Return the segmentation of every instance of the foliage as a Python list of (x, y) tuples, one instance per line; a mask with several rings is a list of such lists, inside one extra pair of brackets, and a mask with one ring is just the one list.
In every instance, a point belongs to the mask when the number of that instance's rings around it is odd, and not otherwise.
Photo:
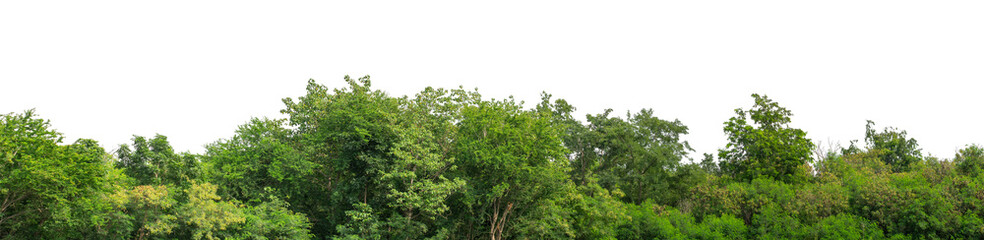
[(197, 156), (186, 153), (180, 154), (175, 153), (169, 143), (166, 136), (158, 135), (149, 140), (144, 137), (135, 135), (133, 138), (132, 151), (129, 145), (121, 145), (116, 152), (118, 160), (117, 167), (123, 169), (127, 175), (135, 179), (137, 185), (164, 184), (179, 184), (193, 179), (197, 179), (200, 174), (199, 163)]
[(984, 173), (984, 148), (978, 145), (971, 145), (959, 151), (954, 159), (960, 172), (968, 176), (977, 177)]
[(291, 144), (290, 133), (288, 129), (284, 128), (282, 120), (259, 119), (254, 118), (239, 128), (231, 139), (218, 141), (207, 146), (207, 152), (204, 157), (207, 180), (217, 185), (221, 194), (242, 201), (248, 201), (266, 196), (266, 188), (275, 189), (277, 196), (289, 199), (298, 196), (302, 196), (306, 179), (313, 171), (314, 164), (304, 159), (301, 155)]
[[(469, 216), (462, 216), (466, 223), (473, 226), (489, 226), (488, 232), (493, 239), (524, 234), (538, 235), (543, 233), (505, 231), (510, 228), (510, 220), (521, 222), (540, 217), (527, 214), (553, 199), (563, 196), (563, 192), (572, 189), (566, 174), (567, 170), (566, 149), (562, 147), (559, 135), (560, 127), (552, 123), (551, 119), (530, 111), (525, 111), (511, 99), (497, 101), (483, 101), (474, 106), (469, 106), (462, 109), (462, 116), (455, 142), (454, 156), (459, 162), (459, 167), (455, 174), (470, 184), (457, 199), (464, 208), (459, 212)], [(470, 235), (473, 227), (468, 227), (463, 234)], [(558, 228), (543, 231), (564, 231)]]
[(77, 237), (113, 234), (111, 230), (101, 231), (96, 229), (113, 223), (113, 215), (104, 211), (108, 206), (99, 201), (102, 193), (113, 190), (121, 179), (120, 173), (112, 169), (108, 155), (94, 140), (81, 139), (70, 145), (58, 145), (62, 139), (62, 135), (50, 128), (49, 121), (38, 118), (32, 109), (20, 114), (13, 113), (0, 115), (0, 180), (0, 196), (3, 200), (0, 204), (0, 238), (38, 238), (51, 232), (76, 230)]
[(850, 214), (840, 214), (824, 218), (814, 226), (814, 239), (850, 239), (854, 240), (869, 239), (884, 239), (885, 237), (881, 229), (876, 225), (866, 219)]
[(530, 109), (513, 99), (483, 99), (475, 90), (427, 88), (412, 96), (395, 97), (371, 88), (370, 78), (345, 78), (346, 88), (333, 89), (309, 80), (305, 96), (285, 100), (284, 119), (254, 118), (239, 127), (233, 136), (208, 144), (205, 154), (175, 153), (165, 136), (133, 137), (132, 142), (110, 153), (88, 138), (62, 145), (62, 136), (32, 110), (0, 116), (0, 239), (765, 239), (984, 239), (984, 150), (978, 145), (968, 145), (949, 160), (922, 156), (915, 141), (893, 127), (876, 132), (873, 121), (866, 125), (866, 145), (816, 152), (805, 131), (790, 127), (792, 113), (764, 95), (752, 94), (756, 104), (747, 111), (740, 108), (724, 127), (729, 143), (715, 155), (705, 154), (699, 162), (689, 157), (688, 127), (678, 120), (666, 121), (649, 108), (617, 118), (610, 109), (578, 121), (569, 102), (544, 93), (539, 104)]
[(722, 161), (722, 170), (739, 179), (748, 180), (760, 177), (765, 177), (791, 183), (801, 182), (806, 174), (803, 166), (810, 158), (814, 145), (803, 130), (789, 127), (792, 115), (791, 111), (781, 106), (764, 95), (752, 94), (756, 104), (749, 110), (735, 109), (736, 116), (725, 122), (724, 130), (728, 137), (729, 142), (726, 148), (719, 151), (719, 157)]
[(588, 168), (580, 171), (589, 173), (598, 178), (599, 184), (611, 190), (618, 188), (626, 193), (625, 200), (636, 203), (649, 199), (655, 199), (661, 202), (672, 202), (676, 199), (664, 199), (665, 195), (653, 195), (670, 189), (669, 181), (673, 174), (673, 170), (677, 168), (687, 152), (692, 150), (687, 142), (680, 140), (680, 136), (687, 133), (688, 128), (678, 121), (667, 121), (654, 117), (652, 109), (645, 109), (636, 114), (628, 114), (625, 120), (610, 116), (610, 109), (601, 114), (587, 116), (588, 122), (586, 136), (582, 137), (588, 142), (588, 148), (578, 152), (573, 165)]
[(881, 150), (880, 155), (882, 161), (891, 166), (893, 171), (897, 172), (908, 171), (911, 165), (921, 160), (921, 153), (916, 140), (911, 138), (906, 137), (906, 131), (901, 131), (894, 128), (886, 128), (881, 132), (877, 132), (874, 128), (875, 123), (869, 120), (866, 125), (866, 129), (865, 140), (868, 144), (868, 150)]

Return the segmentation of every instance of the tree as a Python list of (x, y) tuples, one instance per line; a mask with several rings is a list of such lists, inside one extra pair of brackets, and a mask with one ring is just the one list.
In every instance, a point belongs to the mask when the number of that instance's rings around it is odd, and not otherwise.
[(79, 216), (72, 214), (84, 214), (84, 211), (73, 211), (73, 209), (86, 210), (96, 206), (85, 204), (113, 186), (114, 173), (108, 164), (106, 156), (93, 140), (82, 139), (71, 145), (59, 145), (63, 136), (51, 128), (49, 121), (37, 117), (32, 109), (20, 114), (11, 113), (0, 115), (0, 200), (0, 238), (43, 238), (49, 234), (71, 229), (72, 225), (91, 227), (99, 226), (102, 214), (91, 215), (93, 221), (78, 221)]
[(984, 148), (978, 145), (970, 145), (965, 148), (960, 150), (956, 155), (954, 159), (960, 172), (963, 174), (975, 177), (979, 176), (984, 170)]
[(602, 186), (610, 190), (620, 189), (626, 193), (625, 197), (629, 202), (639, 203), (647, 199), (655, 199), (662, 202), (671, 201), (657, 193), (666, 191), (671, 183), (667, 180), (674, 175), (679, 163), (691, 149), (688, 142), (682, 141), (680, 137), (688, 132), (688, 128), (678, 120), (668, 121), (656, 117), (651, 109), (644, 109), (635, 114), (628, 113), (624, 119), (611, 116), (612, 109), (607, 109), (603, 114), (587, 115), (588, 125), (583, 125), (570, 115), (574, 108), (561, 98), (551, 104), (549, 94), (544, 93), (536, 111), (550, 118), (557, 125), (562, 127), (563, 145), (573, 152), (568, 156), (572, 166), (571, 177), (578, 185), (587, 185), (595, 181)]
[(667, 121), (654, 117), (652, 109), (644, 109), (636, 114), (627, 114), (626, 120), (610, 116), (611, 108), (600, 114), (587, 116), (588, 121), (587, 130), (582, 137), (587, 143), (588, 147), (579, 149), (575, 152), (574, 165), (584, 169), (579, 170), (597, 178), (601, 185), (611, 190), (618, 188), (625, 192), (627, 201), (639, 203), (647, 199), (666, 200), (660, 198), (661, 194), (669, 188), (669, 179), (687, 152), (692, 150), (687, 142), (680, 140), (680, 136), (687, 133), (688, 128), (678, 121)]
[(287, 199), (298, 198), (305, 195), (307, 182), (313, 172), (314, 164), (303, 157), (300, 152), (294, 146), (290, 130), (285, 128), (283, 120), (260, 119), (254, 118), (237, 129), (236, 133), (232, 138), (218, 141), (207, 146), (207, 151), (204, 157), (208, 181), (218, 186), (220, 194), (243, 201), (248, 201), (261, 198), (267, 195), (266, 189), (271, 188), (275, 191), (277, 196)]
[(197, 156), (188, 153), (176, 154), (165, 136), (159, 134), (151, 139), (134, 135), (132, 146), (132, 151), (129, 145), (121, 145), (116, 152), (118, 160), (117, 167), (124, 169), (126, 174), (135, 179), (137, 185), (173, 184), (178, 185), (191, 180), (197, 179), (200, 174), (199, 161)]
[(699, 164), (700, 168), (709, 174), (719, 175), (720, 173), (720, 167), (714, 160), (714, 155), (709, 153), (704, 153), (703, 158)]
[[(562, 145), (559, 135), (561, 129), (547, 117), (524, 109), (511, 99), (499, 101), (483, 101), (477, 105), (463, 108), (458, 133), (455, 139), (455, 157), (459, 164), (455, 175), (465, 180), (468, 184), (465, 194), (457, 198), (461, 208), (456, 216), (465, 221), (459, 232), (467, 238), (487, 234), (492, 240), (506, 238), (512, 234), (520, 235), (524, 233), (508, 231), (511, 221), (519, 222), (540, 217), (526, 214), (535, 209), (546, 210), (537, 207), (561, 196), (568, 190), (573, 190), (566, 175), (567, 167), (566, 149)], [(484, 233), (471, 231), (480, 227), (486, 229)], [(540, 229), (545, 232), (558, 229)]]
[(173, 232), (178, 227), (179, 223), (177, 218), (174, 214), (174, 210), (178, 203), (175, 199), (175, 193), (166, 186), (159, 186), (141, 185), (133, 188), (118, 191), (112, 195), (111, 200), (115, 208), (121, 212), (126, 213), (122, 216), (132, 227), (127, 231), (131, 233), (127, 238), (138, 239), (144, 239), (165, 236)]
[(377, 181), (383, 189), (387, 207), (393, 211), (385, 224), (392, 229), (392, 238), (417, 239), (426, 235), (434, 226), (429, 224), (449, 210), (445, 201), (450, 195), (460, 190), (465, 185), (465, 181), (459, 178), (449, 179), (443, 175), (447, 171), (452, 171), (456, 169), (454, 163), (456, 159), (450, 156), (449, 152), (441, 149), (440, 136), (435, 136), (433, 132), (424, 127), (426, 115), (416, 115), (411, 112), (402, 115), (408, 118), (402, 125), (400, 132), (400, 140), (391, 146), (388, 158), (372, 159), (374, 170), (378, 176)]
[(917, 141), (911, 138), (907, 138), (906, 131), (893, 128), (892, 127), (886, 128), (881, 132), (877, 132), (874, 128), (875, 122), (868, 120), (866, 126), (865, 140), (868, 145), (868, 150), (882, 151), (880, 153), (882, 161), (891, 166), (894, 172), (900, 172), (909, 170), (912, 164), (918, 162), (922, 159), (919, 147)]
[(681, 162), (691, 150), (682, 136), (690, 130), (678, 120), (659, 119), (650, 108), (616, 117), (611, 110), (588, 115), (586, 123), (573, 118), (574, 106), (545, 92), (533, 110), (512, 98), (483, 100), (476, 90), (428, 88), (412, 96), (394, 97), (372, 88), (368, 76), (359, 79), (345, 78), (345, 88), (333, 89), (309, 80), (305, 96), (284, 100), (286, 119), (253, 118), (239, 127), (233, 136), (209, 144), (205, 155), (174, 152), (165, 136), (140, 137), (110, 153), (88, 138), (62, 145), (62, 136), (32, 110), (0, 115), (0, 239), (537, 239), (984, 239), (984, 148), (972, 144), (960, 150), (952, 160), (922, 157), (916, 141), (894, 127), (878, 130), (868, 121), (864, 147), (853, 140), (848, 148), (817, 149), (802, 130), (790, 127), (792, 113), (764, 95), (752, 94), (755, 104), (747, 111), (741, 108), (724, 124), (729, 142), (716, 156), (705, 153), (701, 162)]
[(309, 80), (306, 95), (298, 98), (296, 102), (292, 99), (283, 99), (286, 107), (282, 112), (289, 115), (288, 122), (294, 128), (298, 149), (306, 160), (314, 164), (313, 173), (308, 179), (307, 196), (298, 200), (304, 203), (297, 204), (309, 210), (308, 214), (317, 219), (325, 219), (315, 223), (315, 232), (321, 235), (334, 235), (336, 225), (342, 225), (347, 219), (346, 212), (353, 208), (356, 203), (368, 204), (370, 200), (376, 200), (378, 189), (369, 159), (378, 159), (387, 154), (389, 146), (398, 140), (398, 131), (396, 123), (400, 108), (400, 99), (388, 97), (384, 92), (370, 90), (370, 81), (368, 76), (355, 80), (346, 76), (345, 80), (349, 88), (337, 89), (331, 92), (324, 86)]
[(357, 219), (370, 219), (386, 229), (373, 233), (385, 238), (415, 239), (440, 235), (447, 230), (437, 223), (448, 209), (446, 198), (464, 187), (465, 181), (445, 176), (455, 170), (454, 144), (457, 127), (452, 123), (461, 119), (460, 109), (477, 101), (479, 95), (462, 89), (450, 90), (427, 88), (414, 98), (395, 98), (377, 90), (370, 90), (371, 83), (368, 76), (356, 80), (346, 77), (349, 88), (335, 90), (329, 94), (328, 88), (310, 81), (307, 94), (297, 100), (285, 99), (286, 109), (282, 111), (290, 115), (289, 124), (297, 128), (291, 135), (303, 159), (313, 164), (313, 172), (308, 179), (309, 187), (300, 208), (312, 210), (309, 214), (327, 220), (316, 223), (316, 231), (323, 235), (335, 235), (354, 236), (349, 231), (356, 228), (335, 228), (352, 224)]
[(725, 149), (719, 150), (719, 157), (722, 161), (722, 170), (737, 178), (748, 181), (761, 176), (787, 182), (795, 182), (802, 181), (806, 173), (802, 167), (810, 158), (814, 146), (810, 139), (806, 138), (806, 132), (789, 126), (791, 119), (792, 113), (764, 95), (752, 94), (755, 104), (750, 110), (746, 111), (740, 108), (735, 110), (736, 116), (725, 122), (724, 130), (728, 137), (729, 142)]

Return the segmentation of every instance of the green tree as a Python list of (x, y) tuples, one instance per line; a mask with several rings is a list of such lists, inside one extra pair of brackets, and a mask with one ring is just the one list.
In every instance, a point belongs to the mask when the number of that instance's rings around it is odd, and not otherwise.
[(963, 174), (975, 177), (980, 176), (983, 171), (984, 173), (984, 148), (978, 145), (970, 145), (965, 148), (960, 150), (956, 155), (954, 159), (960, 172)]
[(332, 238), (334, 239), (339, 240), (377, 240), (382, 239), (382, 224), (379, 223), (373, 210), (370, 206), (364, 203), (356, 203), (353, 210), (346, 211), (346, 215), (351, 219), (344, 224), (338, 226), (338, 236)]
[(630, 114), (626, 116), (627, 121), (617, 118), (609, 117), (610, 109), (604, 113), (588, 117), (589, 127), (596, 136), (592, 151), (577, 153), (583, 155), (598, 154), (596, 166), (592, 171), (597, 174), (600, 183), (607, 188), (611, 189), (620, 188), (626, 193), (626, 200), (635, 203), (640, 203), (647, 199), (655, 199), (664, 203), (669, 201), (661, 197), (670, 187), (670, 178), (687, 152), (692, 150), (687, 142), (680, 140), (680, 136), (687, 133), (688, 128), (678, 121), (667, 121), (654, 117), (652, 109), (644, 109), (636, 114)]
[(154, 138), (148, 140), (144, 137), (135, 135), (133, 138), (132, 149), (127, 145), (121, 145), (115, 153), (118, 159), (117, 166), (125, 171), (127, 175), (135, 179), (137, 185), (173, 184), (178, 185), (191, 180), (197, 179), (200, 175), (199, 160), (197, 156), (188, 153), (176, 154), (165, 136), (157, 134)]
[(886, 163), (891, 166), (894, 172), (900, 172), (909, 170), (912, 164), (919, 162), (922, 158), (916, 139), (908, 138), (906, 131), (896, 129), (890, 127), (885, 129), (881, 132), (877, 132), (874, 128), (875, 122), (868, 120), (866, 126), (865, 140), (868, 145), (869, 151), (873, 150), (880, 151), (880, 158)]
[(272, 194), (272, 189), (264, 199), (259, 203), (252, 206), (247, 206), (245, 210), (246, 214), (245, 230), (249, 238), (258, 239), (295, 239), (302, 240), (316, 238), (310, 233), (311, 223), (305, 214), (296, 212), (289, 209), (289, 203)]
[[(488, 235), (493, 239), (507, 238), (511, 235), (534, 234), (509, 231), (511, 222), (521, 222), (540, 217), (528, 214), (543, 204), (565, 195), (566, 191), (573, 190), (566, 174), (568, 165), (565, 150), (559, 136), (562, 127), (553, 123), (550, 118), (532, 111), (526, 111), (511, 99), (500, 101), (483, 101), (477, 105), (463, 108), (458, 133), (455, 139), (455, 156), (459, 166), (455, 176), (462, 178), (468, 183), (465, 194), (458, 197), (461, 208), (456, 215), (465, 222), (458, 233), (468, 238)], [(561, 229), (540, 229), (539, 231), (566, 231)], [(565, 225), (553, 225), (561, 228)], [(551, 211), (560, 210), (552, 207)]]
[(289, 124), (297, 128), (291, 135), (303, 159), (313, 164), (313, 171), (307, 182), (310, 187), (294, 209), (306, 209), (310, 215), (326, 221), (316, 222), (316, 232), (323, 235), (352, 236), (337, 226), (349, 226), (357, 215), (362, 219), (374, 219), (374, 223), (384, 227), (373, 233), (385, 238), (415, 239), (442, 235), (449, 230), (439, 225), (448, 209), (446, 200), (452, 194), (461, 190), (466, 185), (463, 180), (445, 176), (456, 170), (457, 158), (453, 155), (458, 127), (453, 123), (461, 119), (460, 109), (478, 100), (478, 94), (460, 89), (450, 90), (427, 88), (413, 98), (394, 98), (380, 91), (370, 89), (371, 83), (367, 76), (356, 80), (346, 77), (349, 88), (335, 90), (329, 93), (328, 88), (310, 81), (307, 94), (298, 100), (284, 99), (287, 106), (283, 112), (289, 115)]
[(816, 239), (849, 239), (853, 240), (872, 239), (885, 239), (883, 232), (877, 225), (863, 218), (849, 214), (840, 214), (825, 218), (814, 226), (815, 236), (810, 237)]
[[(298, 147), (303, 157), (314, 164), (313, 174), (309, 179), (308, 195), (300, 203), (313, 218), (326, 220), (315, 222), (315, 231), (321, 235), (334, 235), (336, 226), (345, 223), (347, 218), (345, 212), (351, 210), (356, 203), (369, 203), (369, 200), (376, 200), (376, 194), (380, 192), (375, 180), (377, 176), (370, 165), (370, 159), (384, 158), (390, 146), (399, 139), (396, 124), (400, 109), (400, 99), (388, 97), (384, 92), (370, 90), (370, 82), (368, 77), (361, 78), (357, 81), (346, 76), (345, 80), (350, 88), (339, 89), (329, 92), (328, 88), (309, 80), (306, 95), (298, 98), (296, 102), (292, 99), (284, 99), (286, 107), (282, 112), (289, 115), (289, 124), (295, 128)], [(380, 203), (373, 201), (370, 206)]]
[(400, 141), (391, 146), (390, 155), (384, 159), (372, 159), (379, 178), (377, 180), (385, 191), (386, 206), (393, 210), (386, 223), (392, 230), (393, 234), (392, 238), (417, 239), (430, 230), (425, 222), (432, 222), (449, 210), (445, 201), (451, 194), (456, 192), (464, 186), (465, 182), (459, 178), (449, 179), (443, 175), (445, 171), (455, 171), (454, 163), (455, 159), (440, 149), (438, 137), (428, 130), (419, 126), (420, 122), (409, 122), (401, 131)]
[(640, 203), (647, 199), (655, 199), (663, 203), (675, 201), (673, 194), (665, 195), (661, 194), (673, 188), (670, 178), (674, 176), (681, 160), (685, 158), (687, 152), (692, 150), (686, 141), (682, 141), (680, 137), (689, 131), (679, 120), (667, 121), (654, 116), (652, 109), (644, 109), (635, 114), (627, 114), (625, 119), (610, 116), (612, 111), (610, 108), (601, 114), (587, 115), (588, 125), (582, 125), (571, 117), (570, 112), (574, 109), (560, 98), (553, 104), (549, 103), (549, 95), (544, 95), (543, 102), (538, 106), (537, 111), (548, 113), (558, 125), (564, 127), (563, 137), (565, 146), (573, 152), (569, 156), (572, 168), (572, 179), (581, 186), (595, 182), (610, 190), (620, 189), (626, 193), (625, 200), (635, 203)]
[(746, 111), (740, 108), (735, 110), (736, 116), (725, 122), (724, 130), (728, 137), (729, 142), (725, 149), (719, 150), (719, 157), (722, 161), (722, 170), (739, 179), (750, 180), (761, 176), (787, 182), (801, 182), (805, 176), (804, 164), (809, 160), (814, 145), (803, 130), (790, 127), (792, 113), (764, 95), (752, 94), (755, 104), (750, 110)]
[(112, 195), (111, 199), (115, 208), (126, 215), (122, 215), (133, 228), (128, 230), (132, 233), (128, 238), (135, 239), (143, 239), (163, 237), (173, 232), (179, 225), (178, 218), (173, 214), (178, 203), (175, 199), (175, 193), (166, 186), (158, 186), (143, 185), (132, 188), (118, 191)]
[(238, 225), (244, 224), (246, 219), (243, 209), (237, 207), (236, 203), (233, 202), (221, 201), (221, 197), (216, 194), (217, 186), (207, 183), (201, 184), (193, 183), (185, 192), (187, 199), (176, 211), (175, 216), (186, 226), (181, 229), (186, 231), (184, 238), (190, 235), (190, 239), (221, 239), (233, 237), (237, 235)]
[(277, 196), (288, 199), (299, 198), (306, 195), (308, 180), (313, 172), (314, 164), (303, 157), (299, 151), (294, 148), (290, 130), (285, 128), (283, 120), (260, 119), (254, 118), (237, 129), (236, 133), (231, 139), (221, 140), (207, 146), (207, 151), (204, 157), (204, 163), (207, 174), (207, 180), (218, 186), (220, 194), (242, 201), (248, 201), (261, 198), (267, 195), (266, 189), (271, 188), (275, 191)]
[(720, 175), (720, 167), (714, 160), (714, 155), (709, 153), (704, 153), (703, 156), (704, 156), (699, 164), (700, 168), (704, 170), (705, 172), (709, 174)]
[[(51, 128), (49, 121), (37, 117), (32, 109), (20, 114), (11, 113), (0, 115), (0, 200), (0, 238), (39, 238), (63, 236), (61, 232), (76, 230), (86, 230), (107, 224), (107, 214), (100, 210), (99, 194), (112, 189), (117, 182), (118, 172), (114, 172), (108, 162), (108, 158), (93, 140), (82, 139), (71, 145), (59, 145), (63, 136)], [(77, 232), (79, 238), (84, 234), (95, 237), (100, 232), (94, 231)], [(77, 214), (91, 214), (91, 218), (83, 219)]]

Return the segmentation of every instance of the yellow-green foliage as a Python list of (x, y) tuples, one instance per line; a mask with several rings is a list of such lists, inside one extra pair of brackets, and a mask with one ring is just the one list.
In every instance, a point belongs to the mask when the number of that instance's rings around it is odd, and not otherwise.
[(215, 194), (217, 186), (207, 183), (200, 184), (192, 184), (190, 188), (186, 190), (188, 201), (180, 209), (178, 214), (184, 223), (191, 226), (192, 239), (217, 239), (219, 232), (233, 230), (234, 225), (240, 224), (244, 223), (246, 219), (242, 210), (235, 203), (221, 201), (221, 197)]

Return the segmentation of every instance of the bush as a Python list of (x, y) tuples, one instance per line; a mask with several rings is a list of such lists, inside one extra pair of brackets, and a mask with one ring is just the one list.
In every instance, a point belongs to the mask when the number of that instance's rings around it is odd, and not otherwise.
[(874, 223), (863, 218), (850, 214), (839, 214), (834, 216), (826, 217), (814, 226), (814, 239), (848, 239), (852, 240), (869, 239), (884, 239), (883, 231)]

